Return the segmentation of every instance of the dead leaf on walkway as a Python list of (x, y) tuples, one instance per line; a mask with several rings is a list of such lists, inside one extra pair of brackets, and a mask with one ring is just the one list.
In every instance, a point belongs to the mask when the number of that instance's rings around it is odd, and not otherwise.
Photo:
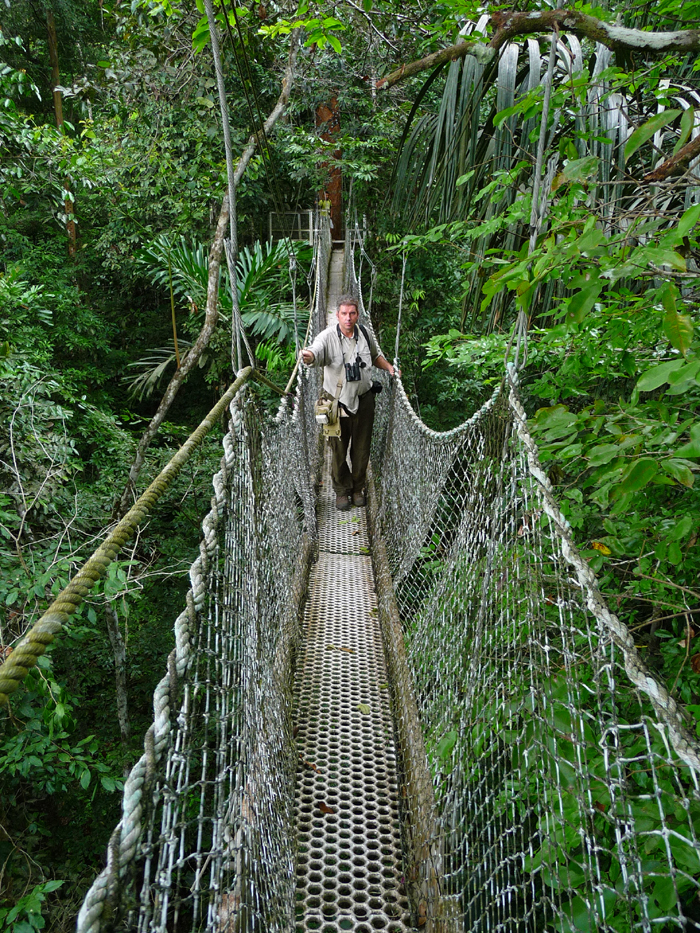
[(363, 703), (359, 703), (357, 709), (364, 715), (369, 715), (371, 711), (371, 707), (367, 704)]
[(302, 766), (307, 769), (312, 770), (318, 773), (322, 773), (320, 769), (313, 763), (306, 760), (299, 756), (299, 761)]
[(335, 650), (340, 651), (351, 654), (355, 653), (354, 649), (349, 648), (341, 646), (336, 646), (332, 644), (327, 644), (327, 650)]
[(319, 805), (319, 809), (321, 813), (326, 814), (335, 814), (336, 810), (322, 802)]

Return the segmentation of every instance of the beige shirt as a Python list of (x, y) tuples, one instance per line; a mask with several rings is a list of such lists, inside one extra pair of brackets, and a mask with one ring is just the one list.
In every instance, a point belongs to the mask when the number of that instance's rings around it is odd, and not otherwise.
[[(357, 412), (360, 397), (370, 390), (372, 379), (371, 371), (373, 362), (383, 354), (369, 329), (369, 343), (360, 329), (356, 324), (354, 337), (348, 338), (343, 335), (337, 323), (333, 322), (315, 338), (309, 348), (314, 354), (314, 365), (324, 367), (323, 389), (332, 397), (336, 394), (338, 380), (342, 378), (343, 383), (339, 401), (353, 414)], [(359, 354), (360, 361), (366, 364), (360, 368), (360, 381), (347, 382), (345, 376), (345, 363), (353, 363)], [(341, 416), (346, 414), (341, 408)]]

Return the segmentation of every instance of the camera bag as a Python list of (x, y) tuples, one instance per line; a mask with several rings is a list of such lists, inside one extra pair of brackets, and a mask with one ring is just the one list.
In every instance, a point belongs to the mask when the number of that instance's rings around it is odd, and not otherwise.
[(325, 437), (339, 437), (341, 433), (339, 417), (338, 404), (343, 382), (342, 376), (337, 385), (335, 396), (331, 399), (327, 394), (323, 393), (315, 403), (314, 410), (316, 421), (322, 426), (322, 432)]

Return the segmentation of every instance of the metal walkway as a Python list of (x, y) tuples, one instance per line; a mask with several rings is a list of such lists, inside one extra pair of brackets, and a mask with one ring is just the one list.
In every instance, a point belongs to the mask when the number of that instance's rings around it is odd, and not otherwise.
[[(382, 639), (379, 625), (364, 507), (338, 513), (330, 478), (330, 456), (327, 450), (318, 507), (319, 559), (311, 569), (304, 621), (304, 636), (298, 658), (295, 694), (295, 716), (299, 762), (296, 796), (297, 868), (296, 933), (319, 930), (323, 933), (388, 931), (398, 933), (411, 927), (403, 880), (394, 734)], [(329, 307), (335, 308), (343, 254), (334, 252), (329, 287)]]

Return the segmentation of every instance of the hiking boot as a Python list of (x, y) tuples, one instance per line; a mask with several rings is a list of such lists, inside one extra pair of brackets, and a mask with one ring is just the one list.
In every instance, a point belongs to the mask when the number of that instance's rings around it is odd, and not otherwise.
[(340, 511), (348, 511), (351, 507), (351, 499), (349, 495), (345, 494), (341, 495), (336, 495), (336, 509)]
[(352, 496), (352, 502), (354, 506), (359, 507), (364, 507), (366, 504), (366, 498), (364, 492), (354, 492)]

